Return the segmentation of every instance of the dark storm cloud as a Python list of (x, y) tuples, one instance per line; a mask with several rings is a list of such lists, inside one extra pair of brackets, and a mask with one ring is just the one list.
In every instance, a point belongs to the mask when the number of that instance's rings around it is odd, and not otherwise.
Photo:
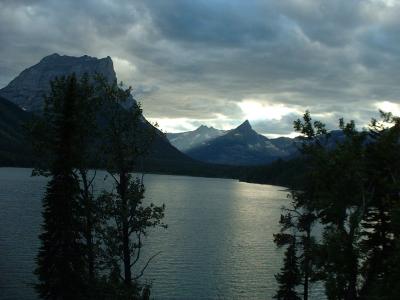
[(256, 0), (249, 5), (242, 1), (192, 1), (181, 0), (177, 1), (148, 1), (144, 2), (147, 7), (155, 26), (159, 31), (163, 37), (182, 43), (189, 47), (238, 47), (242, 44), (256, 40), (270, 40), (276, 38), (277, 34), (277, 29), (274, 23), (278, 22), (279, 16), (274, 10), (272, 6), (266, 5), (261, 5), (262, 2)]
[[(83, 0), (77, 1), (28, 0), (20, 1), (0, 0), (0, 86), (5, 85), (24, 68), (37, 62), (44, 56), (54, 52), (80, 56), (85, 54), (101, 57), (110, 55), (113, 59), (119, 78), (132, 86), (144, 106), (145, 114), (152, 119), (157, 119), (186, 120), (194, 127), (203, 122), (210, 125), (235, 126), (248, 117), (238, 104), (250, 99), (266, 105), (281, 104), (298, 113), (285, 114), (280, 120), (252, 120), (261, 132), (283, 134), (291, 132), (291, 119), (307, 108), (333, 126), (339, 117), (353, 118), (363, 125), (376, 113), (376, 103), (382, 101), (400, 102), (400, 86), (398, 82), (400, 66), (400, 7), (395, 1), (373, 0), (338, 0), (334, 1), (314, 0), (259, 1), (219, 0), (174, 1), (130, 0)], [(185, 125), (177, 124), (166, 129), (182, 129)]]

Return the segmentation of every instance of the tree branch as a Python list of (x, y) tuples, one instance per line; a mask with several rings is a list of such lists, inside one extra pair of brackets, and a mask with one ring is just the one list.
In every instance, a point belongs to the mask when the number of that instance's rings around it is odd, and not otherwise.
[(150, 262), (157, 256), (161, 253), (163, 252), (161, 251), (157, 253), (151, 257), (149, 259), (141, 271), (138, 276), (134, 277), (135, 280), (138, 279), (144, 275), (144, 272), (147, 268)]
[(90, 181), (89, 182), (88, 186), (92, 186), (92, 184), (95, 178), (96, 178), (97, 170), (94, 170), (94, 174)]
[(138, 247), (137, 254), (135, 260), (131, 263), (131, 267), (138, 261), (140, 257), (141, 247), (142, 247), (141, 242), (141, 235), (140, 231), (137, 235), (138, 239)]

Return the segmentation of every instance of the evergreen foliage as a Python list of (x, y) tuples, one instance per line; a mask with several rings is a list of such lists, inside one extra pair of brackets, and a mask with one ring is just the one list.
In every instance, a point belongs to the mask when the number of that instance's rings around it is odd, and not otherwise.
[[(388, 113), (381, 113), (382, 121), (372, 120), (368, 130), (358, 131), (353, 121), (346, 123), (341, 119), (338, 125), (346, 137), (333, 148), (324, 147), (319, 141), (318, 135), (324, 134), (323, 123), (312, 121), (310, 114), (306, 112), (303, 119), (294, 123), (295, 129), (305, 137), (302, 149), (303, 158), (307, 163), (300, 189), (292, 193), (294, 209), (289, 211), (296, 211), (301, 215), (313, 216), (313, 222), (307, 224), (312, 226), (317, 223), (322, 227), (322, 238), (309, 248), (310, 257), (311, 279), (324, 281), (327, 299), (398, 299), (400, 296), (397, 284), (399, 277), (398, 269), (399, 265), (399, 246), (400, 164), (400, 119)], [(295, 232), (301, 232), (305, 227), (299, 222), (283, 222), (281, 218), (282, 232), (289, 228)], [(304, 300), (308, 296), (304, 292)], [(311, 237), (310, 241), (316, 240)]]
[[(154, 137), (154, 132), (147, 132), (147, 139), (143, 131), (151, 127), (143, 125), (142, 111), (136, 104), (127, 109), (124, 103), (130, 96), (130, 89), (124, 90), (117, 83), (110, 84), (100, 77), (90, 79), (86, 74), (78, 80), (73, 74), (67, 77), (58, 78), (51, 82), (51, 93), (46, 97), (43, 115), (30, 123), (30, 135), (35, 153), (40, 157), (39, 164), (33, 171), (33, 175), (42, 175), (50, 177), (43, 203), (43, 228), (40, 237), (42, 245), (37, 258), (38, 265), (36, 271), (39, 281), (36, 288), (42, 299), (133, 299), (148, 298), (150, 294), (150, 287), (139, 283), (139, 278), (143, 275), (153, 256), (139, 270), (136, 265), (140, 260), (141, 249), (149, 227), (164, 226), (161, 221), (164, 216), (164, 206), (147, 205), (143, 203), (145, 190), (142, 177), (134, 177), (131, 173), (148, 152)], [(93, 181), (97, 172), (89, 170), (93, 160), (103, 161), (115, 183), (115, 189), (101, 193), (99, 197), (95, 198)], [(131, 271), (135, 266), (137, 271)]]
[(301, 279), (296, 252), (296, 242), (294, 238), (291, 238), (288, 246), (285, 252), (284, 261), (284, 265), (282, 269), (280, 274), (275, 275), (277, 281), (279, 285), (278, 290), (274, 298), (280, 300), (300, 300), (301, 298), (298, 294), (296, 290), (297, 286), (301, 283)]
[(53, 85), (50, 95), (47, 100), (57, 106), (57, 112), (52, 117), (51, 129), (54, 133), (54, 141), (49, 150), (52, 156), (52, 161), (49, 167), (51, 179), (47, 186), (47, 190), (43, 202), (43, 232), (40, 236), (41, 246), (37, 258), (37, 268), (35, 272), (38, 276), (39, 281), (36, 287), (39, 294), (43, 299), (82, 299), (86, 290), (85, 283), (85, 250), (81, 238), (81, 212), (78, 198), (79, 194), (79, 184), (75, 178), (73, 170), (76, 160), (76, 153), (74, 143), (74, 135), (78, 129), (74, 121), (74, 115), (77, 109), (76, 104), (77, 83), (75, 76), (70, 76)]

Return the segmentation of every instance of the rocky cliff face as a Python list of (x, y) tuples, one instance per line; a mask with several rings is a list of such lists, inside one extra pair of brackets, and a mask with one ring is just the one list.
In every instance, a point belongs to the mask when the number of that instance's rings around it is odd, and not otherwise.
[(0, 90), (0, 95), (24, 109), (28, 111), (37, 111), (41, 110), (43, 103), (43, 95), (49, 91), (49, 81), (57, 77), (74, 73), (79, 77), (85, 73), (92, 74), (98, 73), (103, 75), (110, 81), (116, 80), (116, 75), (113, 67), (113, 63), (110, 57), (99, 59), (85, 55), (81, 57), (61, 56), (58, 54), (53, 54), (43, 58), (40, 62), (35, 65), (24, 70), (4, 88)]

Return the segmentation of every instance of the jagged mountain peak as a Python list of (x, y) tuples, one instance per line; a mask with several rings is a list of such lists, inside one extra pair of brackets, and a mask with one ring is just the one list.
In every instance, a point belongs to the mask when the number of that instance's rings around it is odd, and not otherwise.
[(259, 139), (261, 138), (267, 140), (267, 138), (257, 133), (252, 127), (249, 121), (247, 120), (245, 121), (237, 127), (229, 131), (228, 134), (235, 135), (242, 135), (245, 137), (251, 138), (255, 138)]
[(242, 124), (237, 127), (238, 128), (248, 128), (252, 129), (251, 125), (249, 121), (250, 120), (245, 120)]
[(79, 77), (85, 73), (92, 74), (98, 73), (103, 75), (110, 82), (117, 80), (116, 74), (114, 70), (112, 59), (108, 56), (100, 59), (86, 55), (78, 57), (65, 55), (61, 55), (57, 53), (53, 53), (43, 58), (36, 64), (24, 70), (4, 88), (0, 90), (0, 95), (24, 109), (28, 111), (41, 111), (43, 104), (43, 96), (48, 92), (50, 87), (49, 82), (56, 77), (67, 75), (74, 73)]
[(85, 62), (86, 61), (107, 61), (112, 63), (112, 60), (110, 56), (107, 56), (103, 58), (99, 58), (92, 56), (86, 55), (79, 56), (61, 55), (58, 53), (53, 53), (42, 58), (39, 63), (45, 62), (47, 63), (53, 61), (63, 61), (72, 60)]
[(205, 125), (201, 125), (196, 129), (195, 130), (195, 131), (204, 130), (206, 130), (212, 128)]
[(265, 164), (286, 155), (281, 150), (271, 143), (269, 139), (253, 130), (249, 121), (247, 120), (237, 127), (229, 131), (225, 134), (208, 141), (196, 147), (192, 148), (185, 152), (186, 153), (193, 158), (203, 161), (222, 164), (239, 165), (248, 165)]
[(198, 132), (214, 132), (221, 131), (211, 126), (201, 125), (196, 129), (193, 131)]

